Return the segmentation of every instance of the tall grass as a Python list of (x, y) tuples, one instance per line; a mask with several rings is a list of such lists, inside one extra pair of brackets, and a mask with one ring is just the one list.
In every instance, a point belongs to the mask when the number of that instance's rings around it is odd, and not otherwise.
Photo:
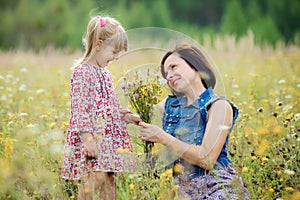
[[(236, 169), (241, 176), (253, 199), (299, 199), (300, 193), (299, 183), (300, 177), (299, 151), (300, 113), (300, 47), (296, 45), (285, 46), (279, 43), (275, 48), (255, 46), (253, 42), (253, 37), (251, 35), (236, 42), (235, 37), (216, 38), (213, 45), (208, 38), (203, 40), (203, 46), (214, 61), (219, 79), (218, 91), (224, 93), (240, 107), (241, 113), (231, 137), (229, 145), (229, 154), (234, 163)], [(0, 53), (0, 192), (0, 199), (69, 199), (75, 198), (73, 183), (63, 181), (60, 177), (60, 169), (63, 157), (64, 133), (67, 129), (69, 116), (69, 78), (71, 74), (70, 67), (75, 59), (80, 56), (81, 52), (71, 53), (67, 51), (48, 49), (38, 53), (13, 51)], [(157, 179), (139, 172), (135, 173), (117, 175), (118, 199), (166, 199), (176, 193), (176, 185), (172, 184), (172, 172), (160, 170)], [(122, 62), (115, 62), (109, 67), (114, 77), (120, 77)], [(138, 55), (139, 59), (143, 58), (148, 55)], [(157, 55), (158, 63), (161, 58)], [(126, 101), (121, 103), (126, 106)]]

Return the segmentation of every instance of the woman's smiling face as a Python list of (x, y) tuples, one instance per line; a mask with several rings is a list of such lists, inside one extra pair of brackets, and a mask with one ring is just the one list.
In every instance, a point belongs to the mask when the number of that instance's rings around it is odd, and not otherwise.
[(190, 67), (188, 63), (184, 60), (175, 54), (171, 54), (165, 61), (164, 66), (164, 72), (168, 81), (170, 87), (175, 91), (179, 93), (185, 93), (187, 89), (189, 89), (194, 84), (197, 78), (199, 82), (200, 77), (196, 70)]

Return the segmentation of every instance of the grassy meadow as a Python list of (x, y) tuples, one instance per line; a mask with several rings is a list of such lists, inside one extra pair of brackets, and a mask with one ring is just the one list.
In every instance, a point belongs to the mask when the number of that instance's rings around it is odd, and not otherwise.
[[(219, 79), (219, 90), (224, 93), (240, 107), (241, 114), (231, 135), (229, 146), (229, 153), (237, 171), (241, 176), (253, 199), (300, 199), (300, 92), (300, 46), (296, 45), (287, 46), (279, 43), (275, 48), (258, 46), (253, 43), (253, 38), (247, 37), (236, 42), (234, 37), (216, 39), (213, 46), (208, 39), (203, 41), (203, 46), (209, 54), (217, 67)], [(60, 169), (63, 158), (64, 133), (67, 129), (69, 116), (69, 80), (71, 73), (70, 67), (74, 60), (81, 56), (81, 52), (71, 52), (49, 48), (37, 53), (16, 51), (0, 52), (0, 199), (76, 199), (76, 185), (81, 183), (64, 182), (60, 177)], [(117, 175), (118, 199), (168, 199), (174, 192), (176, 200), (176, 185), (172, 185), (172, 172), (160, 170), (158, 178), (153, 178), (151, 174), (135, 173)], [(121, 72), (130, 69), (131, 65), (121, 59), (109, 66), (117, 84)], [(135, 57), (141, 61), (149, 59), (145, 53)], [(160, 51), (155, 58), (159, 62), (162, 55)], [(126, 107), (126, 102), (120, 102)]]

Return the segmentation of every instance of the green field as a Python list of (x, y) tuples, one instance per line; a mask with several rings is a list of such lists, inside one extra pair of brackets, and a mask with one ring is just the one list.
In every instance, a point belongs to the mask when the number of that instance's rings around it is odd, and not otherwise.
[[(300, 138), (300, 47), (278, 44), (276, 48), (255, 46), (250, 37), (244, 38), (237, 43), (234, 38), (216, 39), (212, 47), (209, 41), (204, 41), (203, 45), (217, 66), (220, 85), (219, 91), (224, 93), (240, 107), (241, 114), (231, 135), (229, 146), (230, 157), (233, 161), (236, 169), (241, 176), (253, 199), (300, 199)], [(60, 177), (60, 169), (63, 158), (64, 133), (67, 129), (69, 116), (69, 78), (71, 74), (70, 65), (80, 56), (82, 52), (70, 53), (61, 50), (47, 49), (38, 53), (13, 51), (0, 53), (0, 199), (69, 199), (66, 188), (72, 193), (71, 184), (66, 184)], [(172, 185), (172, 177), (169, 171), (160, 171), (160, 178), (155, 179), (150, 175), (143, 175), (139, 172), (132, 174), (117, 174), (118, 199), (166, 199), (170, 190), (176, 193), (176, 186)], [(109, 67), (117, 82), (123, 72), (130, 68), (130, 62), (125, 68), (120, 59)], [(147, 60), (147, 53), (141, 53), (135, 59)], [(158, 54), (157, 62), (161, 61)], [(127, 102), (121, 102), (125, 107)], [(71, 199), (76, 197), (71, 194)]]

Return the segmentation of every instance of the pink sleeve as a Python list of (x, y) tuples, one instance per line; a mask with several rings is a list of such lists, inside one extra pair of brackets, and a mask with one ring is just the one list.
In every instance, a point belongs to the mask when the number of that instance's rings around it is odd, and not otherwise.
[(95, 94), (92, 82), (94, 74), (87, 68), (79, 68), (74, 70), (71, 81), (71, 113), (72, 121), (71, 125), (73, 126), (71, 130), (78, 132), (88, 132), (93, 133), (92, 115), (93, 101)]

